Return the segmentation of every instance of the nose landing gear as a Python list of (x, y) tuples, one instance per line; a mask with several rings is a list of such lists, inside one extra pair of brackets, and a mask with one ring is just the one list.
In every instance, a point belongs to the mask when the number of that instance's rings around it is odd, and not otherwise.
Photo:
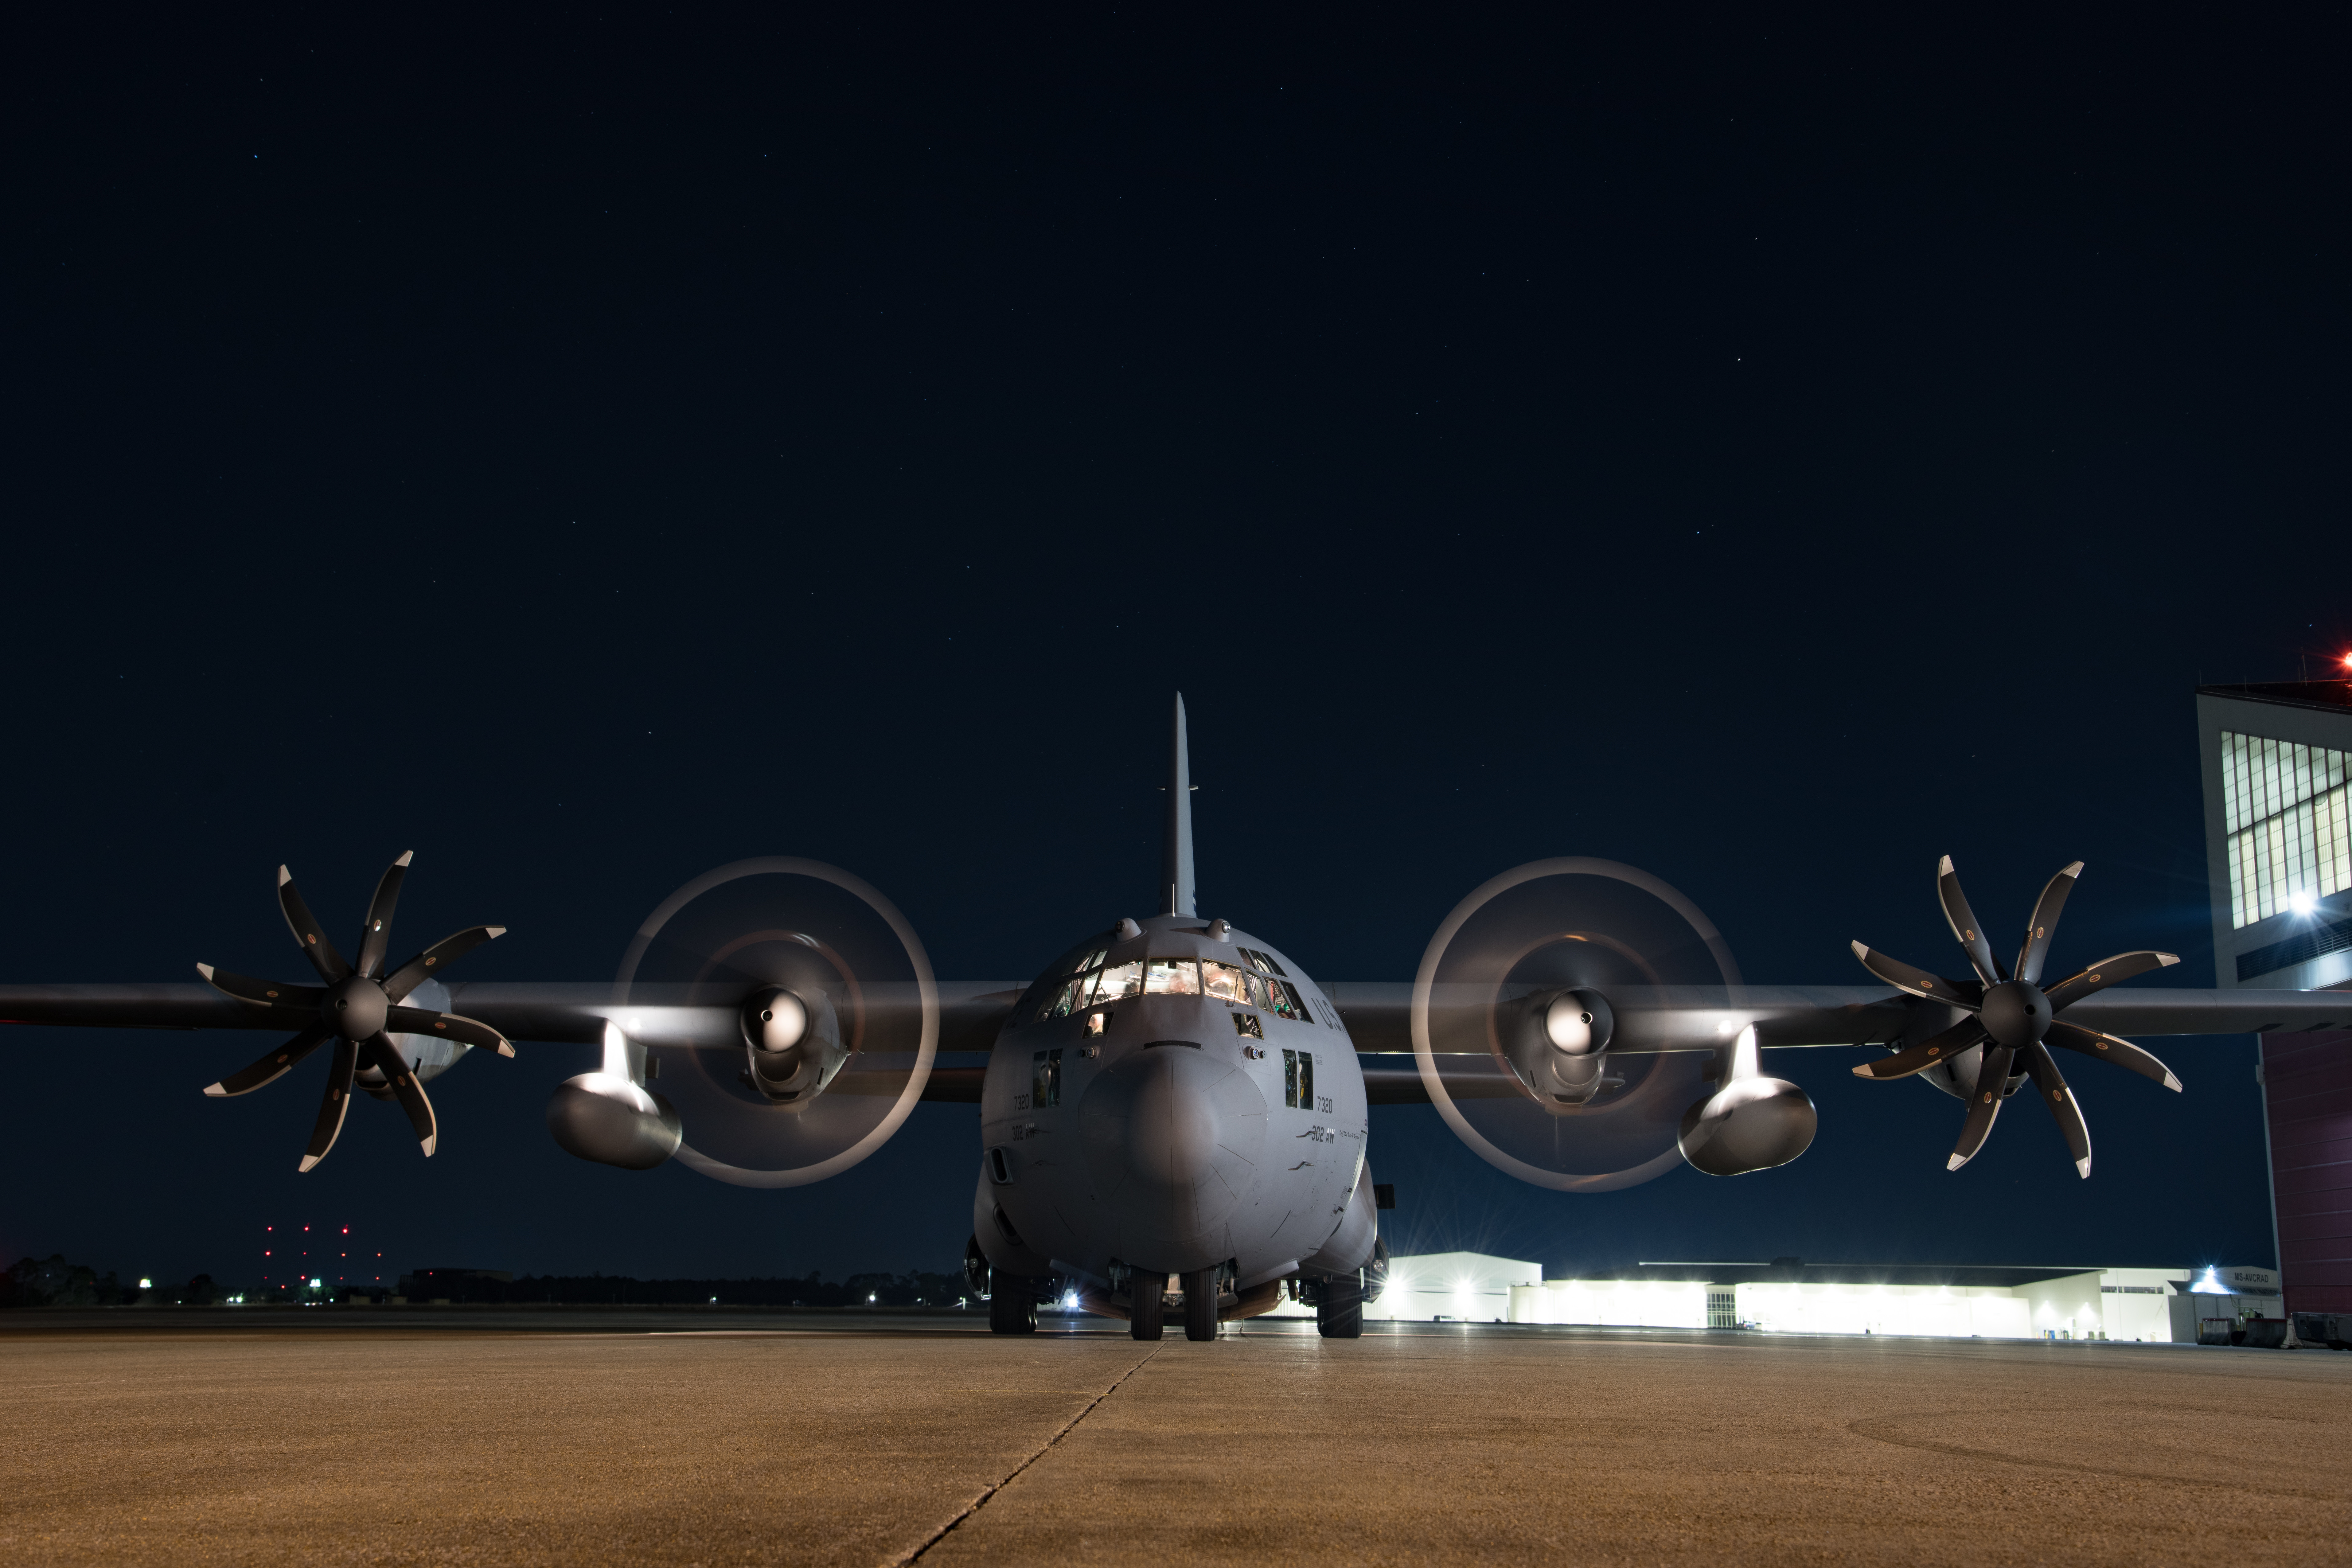
[[(1163, 1336), (1164, 1297), (1167, 1275), (1137, 1268), (1129, 1276), (1131, 1294), (1130, 1331), (1132, 1340), (1158, 1342)], [(1190, 1310), (1188, 1294), (1188, 1333)]]
[(1184, 1321), (1187, 1340), (1196, 1342), (1215, 1341), (1219, 1331), (1219, 1310), (1220, 1270), (1211, 1268), (1184, 1272), (1181, 1277), (1184, 1303)]

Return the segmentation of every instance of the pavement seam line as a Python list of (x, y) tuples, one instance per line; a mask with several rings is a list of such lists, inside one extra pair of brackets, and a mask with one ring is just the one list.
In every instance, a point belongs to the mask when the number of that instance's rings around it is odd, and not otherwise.
[(2023, 1456), (1907, 1436), (1874, 1429), (1890, 1427), (1898, 1422), (1980, 1414), (1973, 1410), (1928, 1412), (1864, 1418), (1847, 1423), (1848, 1432), (1872, 1441), (1955, 1457), (2010, 1465), (2038, 1470), (2053, 1470), (2170, 1486), (2202, 1486), (2273, 1496), (2340, 1503), (2342, 1494), (2247, 1483), (2238, 1479), (2216, 1479), (2195, 1476), (2137, 1471), (2057, 1459), (2036, 1454)]
[(895, 1568), (902, 1568), (916, 1562), (984, 1507), (992, 1499), (1059, 1444), (1088, 1415), (1166, 1347), (1157, 1345), (1058, 1428), (1047, 1440), (998, 1481), (985, 1488), (975, 1499), (910, 1551), (892, 1560)]

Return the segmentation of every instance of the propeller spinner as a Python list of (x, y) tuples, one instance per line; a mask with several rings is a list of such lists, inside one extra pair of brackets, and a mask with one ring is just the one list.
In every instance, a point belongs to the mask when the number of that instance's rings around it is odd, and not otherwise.
[[(2156, 1058), (2127, 1041), (2064, 1022), (2058, 1015), (2074, 1002), (2122, 981), (2179, 962), (2175, 954), (2145, 950), (2114, 955), (2045, 989), (2040, 982), (2059, 915), (2084, 866), (2078, 860), (2053, 876), (2034, 908), (2012, 973), (2000, 965), (1964, 896), (1949, 856), (1940, 860), (1937, 887), (1944, 912), (1975, 973), (1975, 980), (1953, 980), (1916, 968), (1855, 941), (1856, 956), (1877, 977), (1910, 994), (1958, 1010), (1966, 1016), (1951, 1026), (1886, 1058), (1853, 1068), (1857, 1077), (1889, 1082), (1950, 1062), (1956, 1082), (1967, 1091), (1969, 1110), (1947, 1167), (1956, 1171), (1980, 1151), (2011, 1085), (2011, 1066), (2020, 1066), (2056, 1120), (2081, 1176), (2088, 1178), (2093, 1153), (2082, 1110), (2050, 1051), (2052, 1046), (2116, 1063), (2179, 1092), (2180, 1081)], [(1969, 1052), (1978, 1052), (1972, 1087), (1965, 1069)]]
[(389, 1037), (395, 1032), (450, 1040), (514, 1057), (513, 1047), (495, 1029), (472, 1018), (402, 1005), (413, 991), (465, 952), (504, 933), (505, 927), (476, 926), (446, 938), (385, 975), (383, 968), (394, 909), (412, 852), (404, 852), (383, 875), (368, 912), (356, 964), (346, 962), (306, 905), (285, 867), (278, 868), (278, 898), (289, 927), (322, 985), (258, 980), (199, 963), (197, 969), (208, 983), (227, 995), (268, 1010), (271, 1022), (299, 1029), (285, 1045), (204, 1090), (215, 1099), (243, 1095), (274, 1081), (330, 1040), (336, 1046), (326, 1090), (299, 1171), (309, 1172), (328, 1154), (341, 1130), (355, 1077), (362, 1065), (379, 1070), (407, 1114), (426, 1157), (434, 1153), (438, 1137), (434, 1110), (415, 1072)]

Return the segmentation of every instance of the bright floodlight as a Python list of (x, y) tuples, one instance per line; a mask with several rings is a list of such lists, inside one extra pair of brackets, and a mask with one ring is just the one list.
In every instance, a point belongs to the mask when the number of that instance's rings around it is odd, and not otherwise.
[(2301, 916), (2308, 916), (2315, 912), (2317, 903), (2316, 895), (2307, 888), (2292, 891), (2289, 900), (2290, 907), (2294, 913)]

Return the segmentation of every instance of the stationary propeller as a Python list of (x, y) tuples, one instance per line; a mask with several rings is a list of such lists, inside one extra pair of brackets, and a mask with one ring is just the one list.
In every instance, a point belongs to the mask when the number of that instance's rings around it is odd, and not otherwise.
[(414, 851), (403, 853), (383, 875), (368, 912), (356, 963), (347, 963), (306, 905), (284, 866), (278, 868), (278, 898), (289, 926), (323, 985), (258, 980), (204, 963), (195, 966), (207, 982), (226, 994), (268, 1010), (273, 1022), (300, 1030), (282, 1046), (243, 1069), (205, 1088), (206, 1096), (233, 1098), (273, 1082), (330, 1040), (336, 1046), (325, 1093), (299, 1171), (309, 1172), (328, 1154), (341, 1130), (355, 1077), (362, 1067), (376, 1068), (406, 1112), (426, 1157), (435, 1153), (437, 1139), (436, 1116), (420, 1079), (389, 1036), (412, 1035), (487, 1048), (511, 1058), (514, 1048), (495, 1028), (475, 1020), (436, 1010), (402, 1005), (411, 994), (470, 949), (503, 934), (505, 927), (478, 926), (459, 931), (419, 953), (388, 974), (383, 972), (394, 910)]
[[(2001, 967), (1963, 894), (1949, 856), (1940, 860), (1937, 888), (1943, 910), (1974, 972), (1974, 980), (1954, 980), (1917, 969), (1855, 941), (1853, 951), (1873, 974), (1912, 995), (1952, 1008), (1963, 1016), (1943, 1030), (1884, 1059), (1853, 1068), (1855, 1076), (1886, 1082), (1943, 1066), (1969, 1102), (1969, 1112), (1947, 1168), (1956, 1171), (1981, 1150), (2005, 1098), (2029, 1079), (2057, 1121), (2081, 1177), (2088, 1178), (2092, 1159), (2090, 1137), (2079, 1105), (2051, 1053), (2051, 1046), (2116, 1063), (2179, 1092), (2182, 1084), (2160, 1060), (2127, 1041), (2066, 1022), (2058, 1016), (2067, 1006), (2115, 984), (2179, 961), (2172, 953), (2143, 951), (2116, 954), (2044, 989), (2040, 981), (2060, 913), (2084, 866), (2078, 860), (2059, 871), (2043, 890), (2030, 921), (2013, 971)], [(2012, 1066), (2021, 1068), (2023, 1079), (2011, 1079)]]

